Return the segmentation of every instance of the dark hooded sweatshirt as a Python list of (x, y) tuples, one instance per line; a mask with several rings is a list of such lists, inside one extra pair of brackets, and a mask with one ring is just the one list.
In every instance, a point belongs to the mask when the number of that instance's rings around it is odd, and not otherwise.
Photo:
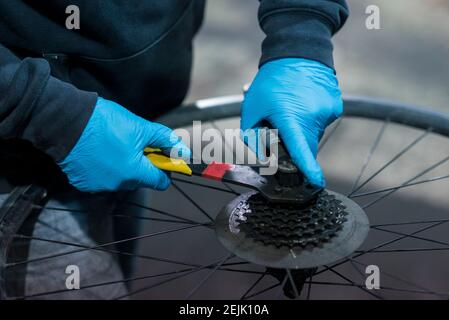
[[(63, 160), (77, 141), (90, 117), (98, 95), (116, 101), (139, 115), (151, 119), (179, 105), (185, 96), (188, 88), (192, 58), (192, 39), (202, 23), (205, 0), (32, 0), (0, 0), (0, 137), (1, 159), (12, 150), (6, 140), (20, 141), (27, 148), (35, 148), (50, 156), (56, 161)], [(263, 42), (260, 63), (284, 57), (299, 57), (317, 60), (333, 68), (331, 36), (341, 28), (349, 14), (345, 0), (260, 0), (259, 23), (267, 37)], [(77, 5), (80, 11), (80, 29), (66, 29), (66, 20), (69, 15), (65, 9), (70, 5)]]

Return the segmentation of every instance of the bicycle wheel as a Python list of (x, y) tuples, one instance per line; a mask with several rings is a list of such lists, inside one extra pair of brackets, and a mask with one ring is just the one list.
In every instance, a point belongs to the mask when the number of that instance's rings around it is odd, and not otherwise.
[[(0, 292), (3, 299), (51, 298), (63, 293), (68, 297), (73, 294), (94, 288), (106, 288), (122, 283), (128, 284), (127, 292), (119, 292), (111, 298), (160, 299), (170, 298), (259, 299), (287, 298), (316, 299), (336, 298), (353, 299), (392, 299), (396, 298), (417, 299), (447, 299), (449, 295), (449, 284), (446, 280), (449, 263), (449, 224), (447, 188), (449, 153), (449, 119), (447, 115), (415, 107), (362, 98), (346, 98), (344, 116), (328, 129), (320, 144), (319, 159), (328, 178), (328, 189), (355, 201), (369, 217), (370, 231), (362, 247), (336, 262), (300, 270), (274, 268), (252, 263), (225, 249), (217, 238), (215, 218), (222, 208), (248, 190), (239, 186), (173, 175), (173, 185), (168, 191), (156, 194), (150, 204), (124, 200), (118, 205), (111, 217), (119, 221), (137, 220), (141, 225), (141, 231), (133, 236), (92, 244), (72, 240), (63, 241), (33, 236), (32, 229), (43, 210), (56, 215), (86, 215), (82, 210), (64, 209), (48, 205), (52, 198), (43, 188), (36, 186), (17, 187), (5, 197), (0, 214), (1, 243), (0, 248)], [(91, 273), (88, 281), (83, 281), (78, 291), (65, 288), (65, 277), (62, 269), (59, 288), (48, 291), (37, 289), (30, 294), (24, 288), (32, 263), (50, 262), (82, 251), (100, 251), (136, 262), (136, 273), (128, 278), (119, 273), (98, 282)], [(202, 100), (178, 109), (160, 118), (160, 122), (174, 128), (191, 127), (194, 120), (201, 120), (205, 128), (211, 127), (221, 129), (238, 127), (241, 96)], [(38, 241), (58, 246), (58, 251), (29, 259), (29, 241)], [(136, 242), (140, 245), (137, 252), (117, 250), (116, 244)], [(372, 269), (377, 275), (378, 289), (370, 287)], [(130, 215), (131, 208), (141, 208), (145, 214)]]

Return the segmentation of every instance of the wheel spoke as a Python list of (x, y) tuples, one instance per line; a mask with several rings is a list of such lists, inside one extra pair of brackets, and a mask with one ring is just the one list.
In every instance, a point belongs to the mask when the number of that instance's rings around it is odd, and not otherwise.
[(350, 194), (354, 192), (358, 186), (358, 184), (363, 175), (371, 160), (371, 159), (375, 152), (387, 127), (389, 123), (388, 119), (387, 121), (384, 121), (382, 126), (379, 131), (370, 149), (368, 154), (354, 183), (351, 190)]
[(376, 190), (368, 192), (356, 194), (349, 195), (348, 197), (350, 198), (354, 198), (372, 195), (389, 191), (395, 191), (404, 188), (418, 185), (422, 184), (441, 180), (449, 178), (449, 175), (443, 175), (445, 176), (441, 176), (428, 179), (410, 183), (404, 184), (402, 184), (398, 186), (381, 189)]
[(193, 269), (180, 275), (175, 276), (170, 278), (156, 283), (149, 286), (144, 287), (128, 293), (127, 294), (116, 297), (115, 300), (119, 300), (124, 298), (129, 297), (138, 293), (144, 292), (154, 288), (158, 287), (167, 283), (181, 278), (200, 271), (206, 269), (213, 267), (222, 261), (224, 259), (221, 259), (217, 262), (215, 262), (204, 266), (200, 266)]
[[(330, 268), (334, 268), (348, 262), (349, 261), (367, 254), (375, 250), (379, 249), (388, 245), (399, 241), (407, 237), (405, 236), (400, 236), (398, 237), (393, 239), (385, 242), (365, 251), (358, 251), (354, 257), (345, 259), (332, 265)], [(448, 221), (442, 221), (420, 229), (410, 234), (412, 235), (419, 234), (417, 233), (423, 232), (430, 229), (443, 224), (447, 222)], [(318, 275), (327, 271), (329, 270), (325, 269), (320, 271), (319, 271), (314, 275)]]
[(262, 273), (257, 279), (247, 290), (242, 296), (240, 299), (241, 300), (245, 300), (247, 295), (257, 286), (262, 279), (266, 276), (267, 272), (266, 271)]
[(185, 299), (188, 300), (203, 286), (206, 282), (218, 269), (221, 265), (230, 259), (235, 255), (231, 253), (220, 261), (207, 275), (207, 276), (202, 279), (186, 296)]
[(349, 258), (349, 261), (352, 266), (356, 272), (360, 275), (362, 279), (364, 279), (366, 275), (357, 267), (356, 262), (357, 261), (354, 261), (351, 257), (347, 257)]
[(73, 241), (77, 241), (77, 239), (71, 235), (56, 227), (51, 225), (46, 222), (42, 221), (41, 219), (37, 219), (36, 222), (49, 229), (65, 237), (69, 238)]
[[(160, 258), (155, 257), (151, 256), (138, 254), (115, 250), (102, 248), (96, 248), (95, 250), (101, 251), (114, 254), (122, 255), (134, 258), (138, 258), (150, 260), (167, 263), (186, 266), (197, 267), (201, 265), (178, 261)], [(18, 238), (46, 242), (70, 246), (85, 248), (89, 248), (88, 246), (77, 243), (68, 242), (56, 240), (28, 236), (19, 234), (14, 237)], [(226, 263), (222, 265), (219, 269), (221, 271), (233, 272), (238, 273), (245, 273), (261, 275), (263, 274), (263, 272), (248, 270), (225, 268), (225, 267), (244, 264), (247, 264), (247, 262), (238, 262), (236, 263)]]
[(261, 290), (246, 297), (246, 300), (250, 299), (264, 293), (277, 287), (281, 285), (281, 282), (275, 284), (265, 288)]
[(318, 153), (322, 150), (329, 140), (333, 135), (340, 125), (342, 121), (343, 118), (342, 117), (338, 119), (335, 124), (330, 131), (321, 141), (318, 147)]
[(385, 229), (377, 227), (372, 228), (372, 229), (381, 231), (389, 233), (398, 235), (402, 235), (406, 236), (406, 239), (409, 238), (425, 241), (437, 244), (449, 246), (449, 243), (426, 238), (404, 233)]
[[(334, 267), (323, 266), (326, 268), (331, 272), (335, 274), (352, 285), (357, 287), (366, 293), (380, 300), (384, 300), (384, 298), (372, 292), (365, 287), (363, 286), (357, 286), (354, 281), (343, 275), (339, 272), (334, 269)], [(352, 260), (351, 258), (350, 262)]]
[(311, 275), (308, 282), (308, 287), (306, 300), (310, 300), (312, 287), (313, 275)]
[(373, 253), (392, 253), (411, 252), (417, 252), (436, 251), (444, 251), (449, 250), (449, 247), (443, 247), (441, 248), (420, 248), (400, 249), (391, 249), (377, 250), (369, 252), (370, 254)]
[(188, 195), (178, 186), (173, 182), (172, 184), (176, 190), (184, 196), (185, 198), (189, 200), (191, 204), (192, 204), (205, 216), (211, 221), (213, 222), (215, 220), (202, 208), (201, 208), (197, 202), (193, 200), (193, 198)]
[(300, 295), (295, 282), (294, 281), (294, 280), (289, 269), (286, 269), (286, 272), (288, 276), (290, 283), (293, 289), (295, 295), (295, 299), (298, 299)]
[(176, 220), (160, 218), (153, 218), (142, 216), (131, 215), (123, 214), (114, 214), (113, 216), (117, 218), (130, 219), (142, 220), (147, 221), (161, 222), (168, 223), (182, 224), (186, 224), (195, 225), (199, 223), (184, 221)]
[[(179, 228), (162, 231), (133, 237), (111, 242), (106, 243), (92, 246), (83, 247), (80, 249), (72, 250), (60, 253), (48, 255), (23, 261), (5, 264), (8, 268), (30, 263), (46, 260), (59, 257), (81, 252), (91, 250), (95, 250), (106, 247), (121, 243), (125, 243), (127, 242), (145, 239), (166, 234), (184, 230), (189, 229), (200, 226), (202, 226), (205, 224), (198, 224), (200, 225), (187, 226)], [(40, 239), (35, 237), (30, 237), (22, 235), (15, 235), (15, 237), (24, 237), (34, 239)]]
[[(448, 221), (442, 221), (420, 229), (410, 234), (400, 236), (391, 240), (385, 242), (376, 246), (375, 247), (365, 251), (359, 252), (356, 256), (351, 259), (354, 259), (360, 257), (368, 253), (378, 249), (397, 242), (401, 240), (406, 238), (411, 235), (415, 235), (422, 232), (429, 230), (435, 227), (443, 224), (447, 222)], [(347, 260), (341, 263), (347, 262), (349, 259), (348, 260)], [(335, 266), (336, 265), (332, 266), (335, 267)]]
[(283, 291), (288, 279), (288, 274), (286, 274), (283, 280), (280, 284), (279, 290), (278, 288), (276, 295), (275, 294), (275, 298), (276, 300), (280, 299), (281, 295), (282, 295)]
[(430, 223), (447, 222), (449, 221), (449, 219), (443, 219), (439, 220), (428, 220), (414, 221), (402, 222), (394, 223), (382, 224), (372, 225), (370, 226), (371, 228), (376, 227), (395, 226), (411, 225), (416, 224), (426, 224)]
[[(402, 292), (413, 293), (419, 293), (423, 294), (436, 295), (440, 297), (444, 297), (445, 299), (449, 298), (449, 294), (444, 293), (432, 292), (421, 290), (406, 289), (390, 287), (381, 287), (380, 291), (381, 290), (385, 290)], [(318, 285), (342, 286), (350, 287), (354, 287), (365, 288), (365, 286), (361, 284), (357, 284), (332, 282), (318, 281), (314, 281), (313, 284)]]
[[(128, 219), (145, 220), (149, 221), (164, 222), (171, 223), (194, 224), (198, 224), (198, 222), (192, 222), (184, 220), (177, 220), (158, 218), (149, 217), (143, 216), (131, 215), (125, 214), (118, 213), (110, 215), (113, 217)], [(35, 205), (32, 207), (39, 209), (44, 209), (56, 212), (58, 212), (65, 213), (63, 212), (78, 213), (89, 214), (89, 212), (82, 210), (72, 209), (59, 207), (45, 206), (41, 206)]]
[[(91, 284), (82, 286), (78, 289), (76, 291), (111, 285), (131, 282), (143, 280), (170, 275), (182, 273), (187, 272), (193, 270), (193, 268), (187, 268), (185, 269), (168, 272), (157, 274), (148, 275), (123, 279), (104, 282)], [(14, 299), (22, 300), (26, 299), (33, 298), (61, 293), (69, 292), (73, 292), (73, 289), (60, 289), (62, 290), (57, 290), (46, 292), (42, 292), (34, 294), (27, 295), (20, 297), (14, 297)]]
[(199, 182), (189, 181), (185, 179), (182, 179), (173, 177), (171, 178), (174, 182), (175, 181), (188, 184), (202, 187), (210, 189), (215, 190), (222, 192), (231, 193), (235, 195), (239, 195), (239, 193), (231, 189), (227, 184), (223, 183), (223, 185), (227, 188), (225, 189), (200, 183)]
[(237, 269), (225, 268), (221, 267), (217, 269), (220, 271), (226, 271), (240, 273), (245, 273), (249, 274), (262, 275), (263, 273), (264, 272), (249, 270)]
[(125, 201), (125, 203), (139, 208), (153, 212), (170, 217), (184, 221), (189, 222), (193, 224), (199, 224), (200, 222), (188, 219), (171, 213), (166, 212), (162, 210), (157, 209), (146, 206), (136, 203), (129, 201)]
[[(441, 297), (445, 295), (449, 295), (445, 293), (439, 293), (435, 292), (413, 282), (404, 279), (392, 274), (388, 273), (389, 272), (380, 271), (382, 275), (386, 276), (390, 278), (403, 283), (414, 287), (420, 289), (420, 293), (430, 294), (439, 296)], [(353, 262), (362, 265), (366, 267), (368, 265), (359, 261), (353, 260)]]
[[(445, 163), (449, 160), (449, 155), (441, 160), (434, 164), (428, 168), (422, 171), (421, 172), (410, 179), (401, 184), (401, 186), (403, 186), (412, 182), (418, 178), (433, 170), (441, 165)], [(362, 209), (366, 209), (377, 203), (383, 199), (391, 195), (396, 192), (399, 188), (392, 190), (380, 196), (362, 207)]]
[(429, 134), (430, 130), (427, 130), (399, 152), (390, 160), (380, 168), (376, 171), (369, 177), (352, 191), (349, 195), (350, 196), (362, 188), (369, 182), (384, 170), (392, 164), (403, 155), (406, 153), (416, 145), (422, 140)]
[(223, 264), (228, 266), (233, 265), (246, 265), (250, 264), (250, 263), (246, 261), (243, 261), (239, 262), (235, 262)]
[[(184, 266), (197, 267), (202, 265), (189, 263), (173, 260), (155, 257), (146, 255), (138, 254), (110, 249), (102, 248), (96, 248), (91, 250), (107, 252), (108, 253), (121, 255), (130, 257), (131, 258), (138, 258), (155, 261)], [(82, 244), (63, 241), (43, 238), (29, 236), (25, 235), (18, 234), (14, 236), (17, 238), (29, 240), (39, 241), (69, 246), (84, 248), (89, 249), (90, 247)], [(223, 264), (221, 268), (218, 269), (221, 271), (225, 271), (239, 273), (246, 273), (260, 275), (264, 273), (258, 271), (238, 269), (228, 268), (225, 267), (245, 264), (249, 264), (246, 262), (237, 262), (235, 263), (227, 263)]]
[[(117, 280), (98, 283), (87, 285), (82, 286), (77, 290), (82, 290), (111, 285), (115, 284), (132, 282), (137, 281), (176, 274), (187, 272), (192, 270), (195, 268), (186, 268), (184, 269), (168, 272), (158, 274), (135, 277), (124, 279)], [(57, 290), (46, 292), (42, 292), (19, 297), (13, 297), (13, 299), (21, 300), (43, 296), (51, 295), (61, 293), (70, 292), (74, 291), (71, 289), (60, 289), (62, 290)], [(221, 268), (217, 270), (224, 271), (234, 271), (230, 269), (221, 269)], [(240, 270), (234, 270), (236, 272), (240, 272)], [(263, 273), (260, 275), (262, 276), (265, 274)], [(211, 266), (208, 268), (212, 268)]]

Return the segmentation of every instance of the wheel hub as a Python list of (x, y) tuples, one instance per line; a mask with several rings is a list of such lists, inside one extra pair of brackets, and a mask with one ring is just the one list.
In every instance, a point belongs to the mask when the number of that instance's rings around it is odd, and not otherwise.
[(248, 261), (269, 267), (276, 268), (302, 269), (316, 267), (337, 261), (349, 255), (357, 249), (366, 238), (369, 228), (369, 222), (364, 212), (356, 203), (344, 196), (333, 191), (325, 190), (318, 195), (316, 201), (306, 206), (300, 206), (268, 203), (261, 195), (255, 192), (246, 193), (233, 200), (221, 210), (215, 221), (217, 237), (226, 248), (238, 256)]

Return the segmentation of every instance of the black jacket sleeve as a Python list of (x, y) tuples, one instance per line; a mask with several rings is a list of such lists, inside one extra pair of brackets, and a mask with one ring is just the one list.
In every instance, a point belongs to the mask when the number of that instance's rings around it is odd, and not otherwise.
[(0, 44), (0, 139), (8, 139), (17, 138), (30, 141), (37, 148), (50, 155), (56, 161), (62, 160), (72, 148), (77, 141), (90, 117), (97, 98), (96, 93), (82, 91), (69, 84), (50, 76), (50, 67), (46, 59), (34, 58), (26, 58), (21, 60)]
[(270, 60), (288, 57), (295, 57), (311, 59), (323, 63), (332, 68), (333, 64), (331, 37), (343, 26), (349, 14), (348, 7), (345, 0), (260, 0), (259, 15), (259, 21), (262, 29), (265, 33), (266, 37), (262, 45), (262, 56), (260, 61), (260, 65)]

